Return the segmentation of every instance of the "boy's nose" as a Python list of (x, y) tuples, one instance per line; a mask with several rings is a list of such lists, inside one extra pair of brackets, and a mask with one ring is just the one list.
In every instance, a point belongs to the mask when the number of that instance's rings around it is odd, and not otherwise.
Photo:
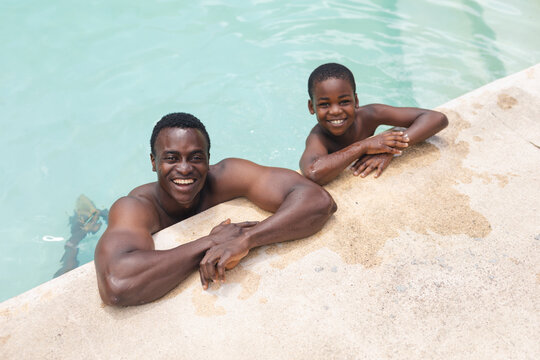
[(339, 114), (341, 112), (341, 108), (336, 104), (332, 105), (331, 104), (329, 111), (332, 114)]

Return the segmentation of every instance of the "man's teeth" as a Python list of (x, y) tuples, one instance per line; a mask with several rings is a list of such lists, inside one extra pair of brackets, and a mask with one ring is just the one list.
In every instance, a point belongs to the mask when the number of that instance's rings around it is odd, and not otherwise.
[(183, 185), (192, 184), (194, 181), (194, 179), (176, 179), (172, 181), (176, 184)]
[(343, 123), (344, 122), (346, 121), (342, 119), (338, 119), (340, 120), (330, 120), (329, 122), (334, 125), (339, 125)]

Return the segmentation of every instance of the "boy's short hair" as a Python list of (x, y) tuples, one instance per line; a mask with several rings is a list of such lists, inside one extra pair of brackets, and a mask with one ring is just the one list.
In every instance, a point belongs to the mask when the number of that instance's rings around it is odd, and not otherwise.
[(348, 68), (343, 65), (336, 63), (328, 63), (319, 66), (314, 70), (309, 77), (308, 82), (308, 91), (310, 99), (313, 99), (313, 89), (316, 84), (325, 80), (333, 78), (348, 80), (352, 87), (354, 93), (356, 93), (356, 87), (354, 77), (352, 73)]
[(207, 147), (208, 157), (210, 154), (210, 139), (205, 127), (199, 119), (192, 115), (187, 113), (180, 112), (176, 113), (171, 113), (164, 116), (158, 121), (154, 127), (151, 137), (150, 142), (151, 148), (151, 152), (155, 157), (155, 143), (160, 131), (165, 128), (172, 128), (176, 127), (185, 129), (190, 128), (196, 129), (201, 131), (201, 132), (207, 140), (208, 148)]

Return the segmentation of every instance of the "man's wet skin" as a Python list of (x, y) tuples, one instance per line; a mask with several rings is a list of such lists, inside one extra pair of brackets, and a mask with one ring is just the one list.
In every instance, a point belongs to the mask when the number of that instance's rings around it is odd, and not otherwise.
[[(191, 273), (198, 269), (203, 287), (207, 288), (212, 281), (224, 281), (226, 269), (234, 267), (253, 247), (305, 237), (317, 232), (336, 209), (334, 202), (326, 191), (291, 170), (265, 167), (240, 159), (226, 159), (209, 167), (208, 143), (200, 130), (191, 128), (166, 127), (159, 132), (151, 159), (153, 170), (157, 172), (158, 181), (138, 187), (127, 196), (118, 200), (110, 209), (109, 224), (96, 249), (96, 266), (100, 295), (106, 304), (129, 305), (145, 303), (161, 297), (176, 286)], [(151, 234), (220, 203), (243, 195), (260, 207), (275, 214), (260, 222), (248, 221), (234, 224), (227, 220), (216, 225), (208, 235), (169, 250), (156, 252)]]

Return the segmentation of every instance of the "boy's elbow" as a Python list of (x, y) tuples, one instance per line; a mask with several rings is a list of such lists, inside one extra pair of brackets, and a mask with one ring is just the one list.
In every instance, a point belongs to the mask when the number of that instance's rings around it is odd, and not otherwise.
[(440, 112), (437, 112), (437, 122), (439, 130), (439, 131), (447, 127), (449, 122), (448, 123), (448, 119), (446, 115)]
[(321, 186), (326, 184), (327, 183), (323, 178), (320, 173), (317, 170), (310, 167), (310, 168), (306, 170), (302, 169), (302, 173), (306, 178), (315, 183)]

